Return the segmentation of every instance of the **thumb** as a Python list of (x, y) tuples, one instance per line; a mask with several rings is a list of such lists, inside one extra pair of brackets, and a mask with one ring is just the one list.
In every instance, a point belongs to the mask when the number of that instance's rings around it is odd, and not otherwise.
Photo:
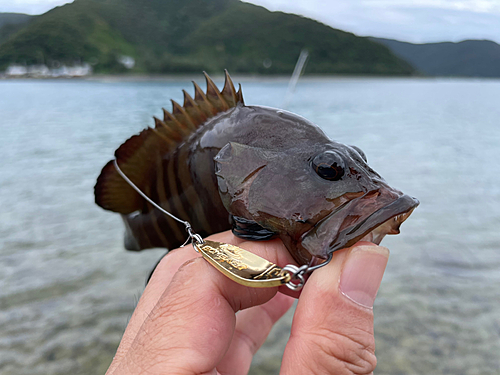
[(290, 338), (284, 353), (281, 374), (371, 374), (376, 367), (375, 346), (373, 332), (373, 303), (382, 279), (389, 255), (388, 249), (364, 241), (351, 248), (336, 252), (332, 260), (328, 265), (313, 272), (302, 291), (294, 316)]

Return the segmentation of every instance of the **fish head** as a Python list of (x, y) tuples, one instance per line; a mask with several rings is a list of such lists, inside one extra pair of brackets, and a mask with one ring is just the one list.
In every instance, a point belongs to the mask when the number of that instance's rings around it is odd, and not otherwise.
[(401, 223), (405, 221), (418, 204), (418, 200), (390, 187), (383, 178), (368, 165), (365, 155), (359, 148), (332, 141), (290, 147), (279, 151), (230, 142), (221, 149), (215, 160), (219, 191), (223, 204), (231, 215), (254, 222), (271, 232), (278, 234), (298, 264), (319, 263), (334, 251), (351, 246), (359, 240), (368, 240), (378, 245), (386, 234), (398, 234)]

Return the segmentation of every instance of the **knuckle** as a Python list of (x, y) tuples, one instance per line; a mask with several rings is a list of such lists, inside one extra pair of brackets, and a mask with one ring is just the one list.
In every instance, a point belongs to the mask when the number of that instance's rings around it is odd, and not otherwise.
[(253, 338), (242, 330), (237, 329), (234, 331), (233, 340), (233, 342), (235, 338), (245, 344), (249, 352), (253, 355), (256, 353), (260, 346), (258, 342)]
[(309, 332), (306, 340), (310, 356), (305, 356), (311, 358), (316, 358), (315, 365), (317, 369), (316, 373), (330, 373), (334, 368), (336, 374), (357, 375), (362, 375), (371, 374), (376, 367), (377, 361), (374, 351), (374, 340), (373, 335), (365, 331), (354, 332), (345, 333), (328, 329), (323, 329), (316, 332)]

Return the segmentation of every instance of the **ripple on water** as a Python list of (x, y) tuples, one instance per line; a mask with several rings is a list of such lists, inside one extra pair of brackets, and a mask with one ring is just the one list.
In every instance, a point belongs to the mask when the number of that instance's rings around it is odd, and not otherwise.
[[(500, 250), (500, 152), (499, 106), (500, 82), (483, 80), (321, 78), (300, 80), (289, 109), (319, 124), (331, 138), (361, 147), (372, 166), (394, 187), (419, 198), (421, 205), (403, 226), (401, 235), (383, 240), (392, 252), (375, 307), (375, 326), (379, 374), (500, 374)], [(121, 142), (151, 123), (151, 116), (158, 116), (170, 98), (182, 101), (182, 89), (190, 86), (189, 80), (173, 82), (0, 81), (0, 112), (5, 123), (0, 140), (0, 295), (0, 372), (4, 374), (77, 374), (104, 373), (113, 356), (124, 329), (142, 290), (146, 276), (164, 251), (154, 250), (141, 253), (123, 252), (121, 219), (94, 206), (93, 187), (97, 175)], [(253, 363), (251, 375), (277, 373), (293, 313), (289, 314), (277, 325)], [(243, 83), (245, 102), (280, 107), (287, 88), (287, 80), (253, 80)]]

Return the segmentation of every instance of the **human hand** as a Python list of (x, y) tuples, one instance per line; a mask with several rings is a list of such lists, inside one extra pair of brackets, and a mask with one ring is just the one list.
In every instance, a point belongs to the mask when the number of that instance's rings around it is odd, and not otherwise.
[[(299, 293), (290, 291), (286, 287), (257, 289), (242, 286), (233, 282), (210, 265), (189, 246), (171, 252), (160, 262), (142, 296), (125, 332), (115, 357), (106, 374), (247, 374), (253, 355), (263, 343), (273, 325), (292, 305), (293, 299), (290, 295), (298, 297)], [(371, 374), (375, 367), (372, 306), (390, 253), (387, 249), (365, 242), (335, 253), (330, 264), (313, 272), (301, 292), (293, 320), (291, 335), (284, 352), (281, 374)], [(280, 240), (261, 242), (244, 242), (227, 231), (210, 237), (214, 240), (240, 246), (282, 267), (294, 262)]]

